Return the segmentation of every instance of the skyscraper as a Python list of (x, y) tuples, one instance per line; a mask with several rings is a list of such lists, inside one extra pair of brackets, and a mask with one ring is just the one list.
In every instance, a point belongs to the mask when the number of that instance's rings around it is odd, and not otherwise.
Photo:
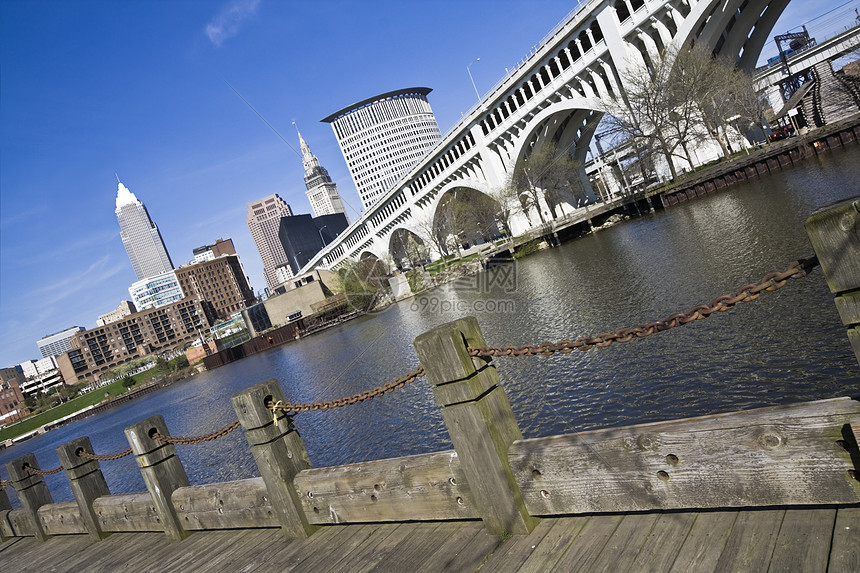
[(349, 219), (347, 215), (336, 185), (331, 179), (326, 169), (321, 166), (316, 156), (312, 154), (306, 142), (296, 126), (302, 152), (302, 158), (305, 174), (306, 193), (315, 217), (337, 213), (341, 213)]
[(144, 204), (119, 181), (116, 202), (116, 213), (121, 232), (121, 239), (129, 257), (136, 275), (139, 280), (173, 270), (173, 265), (157, 227), (151, 219)]
[(247, 223), (263, 263), (265, 280), (270, 290), (281, 284), (277, 276), (277, 267), (285, 265), (288, 261), (282, 245), (278, 236), (279, 225), (281, 217), (288, 217), (292, 215), (289, 205), (275, 193), (248, 205)]
[(440, 141), (441, 133), (427, 98), (431, 89), (418, 87), (388, 92), (356, 103), (332, 114), (321, 121), (331, 124), (365, 210), (372, 205), (393, 186), (397, 179)]

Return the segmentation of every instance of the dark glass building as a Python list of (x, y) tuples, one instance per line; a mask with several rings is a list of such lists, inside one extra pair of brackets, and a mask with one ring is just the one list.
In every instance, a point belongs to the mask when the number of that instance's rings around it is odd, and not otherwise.
[(294, 275), (298, 273), (304, 265), (326, 245), (332, 241), (347, 228), (348, 222), (344, 213), (336, 213), (313, 218), (308, 214), (280, 218), (278, 235), (291, 269)]

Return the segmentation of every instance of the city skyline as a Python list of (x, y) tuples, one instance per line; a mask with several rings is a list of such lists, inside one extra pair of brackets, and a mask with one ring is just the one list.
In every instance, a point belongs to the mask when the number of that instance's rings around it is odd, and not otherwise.
[[(0, 327), (19, 336), (0, 345), (0, 367), (10, 366), (38, 356), (37, 339), (77, 324), (92, 328), (98, 316), (116, 308), (134, 279), (111, 208), (115, 171), (146, 203), (178, 265), (192, 259), (192, 249), (218, 236), (232, 236), (255, 291), (265, 288), (261, 263), (244, 218), (248, 203), (277, 192), (299, 213), (310, 213), (298, 140), (289, 129), (292, 120), (302, 125), (304, 137), (337, 185), (352, 220), (361, 205), (330, 126), (319, 121), (336, 110), (376, 94), (418, 84), (431, 87), (430, 102), (443, 133), (476, 102), (466, 66), (480, 57), (469, 69), (480, 92), (485, 93), (576, 5), (569, 1), (432, 2), (415, 7), (387, 1), (369, 6), (338, 2), (294, 6), (251, 0), (230, 2), (153, 4), (6, 2), (0, 8), (3, 84), (0, 130)], [(842, 3), (792, 0), (769, 37), (780, 34)], [(325, 21), (325, 29), (307, 23)]]

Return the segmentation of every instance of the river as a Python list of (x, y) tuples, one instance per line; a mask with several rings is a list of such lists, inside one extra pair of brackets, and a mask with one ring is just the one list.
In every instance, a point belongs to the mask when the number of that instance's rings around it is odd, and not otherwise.
[[(89, 436), (97, 453), (113, 453), (129, 447), (122, 428), (155, 414), (162, 414), (172, 435), (202, 435), (235, 421), (229, 396), (270, 377), (281, 381), (288, 401), (313, 401), (338, 398), (381, 385), (418, 365), (411, 341), (424, 331), (467, 314), (476, 314), (488, 344), (518, 344), (574, 338), (652, 321), (708, 301), (813, 253), (802, 223), (817, 208), (860, 193), (860, 147), (853, 146), (811, 160), (799, 167), (633, 220), (525, 258), (474, 279), (462, 280), (297, 342), (190, 378), (127, 404), (26, 441), (0, 452), (0, 475), (8, 479), (5, 462), (32, 451), (43, 469), (58, 466), (56, 447), (76, 437)], [(495, 359), (500, 374), (525, 438), (858, 394), (860, 369), (819, 268), (807, 276), (732, 310), (646, 339), (563, 355)], [(297, 414), (296, 421), (314, 466), (320, 467), (452, 448), (428, 385), (422, 380), (365, 403), (335, 410)], [(177, 448), (192, 484), (240, 479), (259, 475), (241, 429), (217, 441)], [(100, 463), (112, 493), (146, 491), (133, 457)], [(63, 473), (45, 478), (56, 502), (73, 499)]]

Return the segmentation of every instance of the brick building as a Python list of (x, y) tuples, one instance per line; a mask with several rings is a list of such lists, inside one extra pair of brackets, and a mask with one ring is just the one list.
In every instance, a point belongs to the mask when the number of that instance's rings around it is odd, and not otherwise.
[(19, 385), (24, 383), (25, 379), (22, 369), (13, 367), (0, 369), (0, 427), (10, 424), (19, 420), (29, 414), (29, 410), (25, 405), (24, 397)]
[(214, 319), (205, 309), (205, 305), (196, 299), (184, 298), (170, 304), (133, 313), (116, 322), (79, 333), (71, 340), (72, 349), (56, 359), (66, 382), (71, 384), (95, 381), (105, 372), (118, 365), (154, 352), (162, 352), (187, 346), (203, 331), (210, 329)]
[(196, 261), (180, 267), (175, 272), (184, 296), (209, 304), (217, 318), (224, 320), (232, 314), (254, 304), (254, 294), (248, 282), (238, 256), (234, 254), (224, 254), (213, 259)]

